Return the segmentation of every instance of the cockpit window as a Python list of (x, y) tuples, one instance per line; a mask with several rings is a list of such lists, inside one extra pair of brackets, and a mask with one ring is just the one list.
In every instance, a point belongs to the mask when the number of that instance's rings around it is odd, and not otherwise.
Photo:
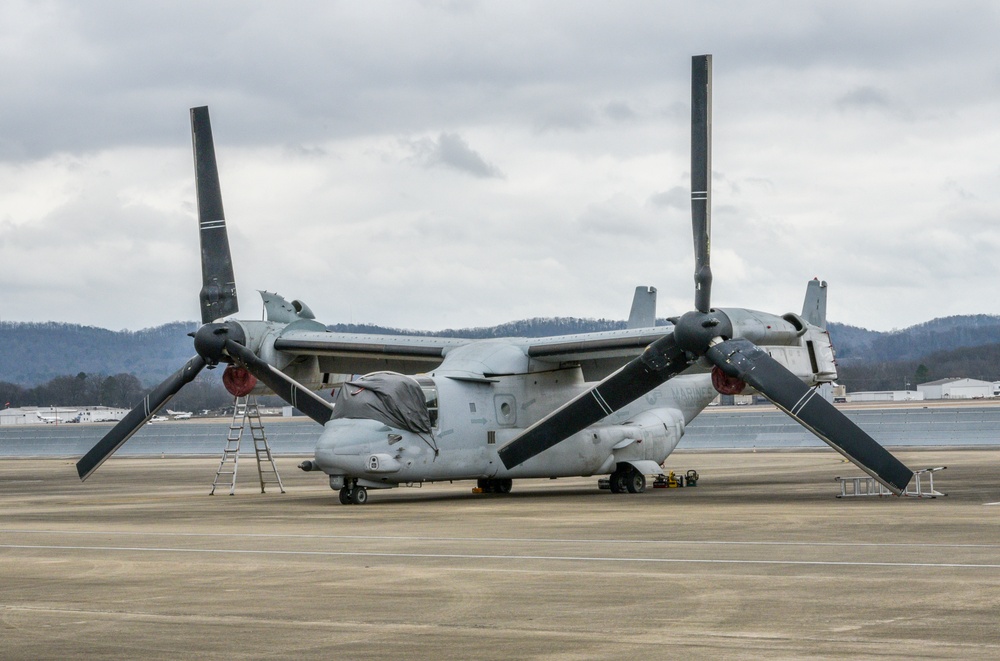
[(438, 417), (438, 392), (437, 387), (433, 380), (428, 377), (415, 377), (423, 392), (428, 412), (432, 427), (437, 427)]

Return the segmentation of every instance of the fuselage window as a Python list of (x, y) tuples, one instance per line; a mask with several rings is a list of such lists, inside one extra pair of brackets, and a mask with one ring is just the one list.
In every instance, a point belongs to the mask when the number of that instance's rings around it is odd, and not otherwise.
[(431, 379), (424, 377), (419, 377), (417, 380), (423, 392), (432, 427), (437, 427), (439, 406), (438, 401), (438, 391), (436, 386)]

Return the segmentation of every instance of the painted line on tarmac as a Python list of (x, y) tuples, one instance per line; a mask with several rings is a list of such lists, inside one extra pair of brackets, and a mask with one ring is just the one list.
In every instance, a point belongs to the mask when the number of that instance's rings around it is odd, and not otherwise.
[(361, 541), (459, 542), (522, 543), (551, 543), (669, 545), (692, 546), (698, 545), (713, 546), (784, 546), (832, 547), (938, 548), (1000, 549), (1000, 544), (919, 543), (844, 542), (749, 540), (658, 540), (558, 538), (506, 538), (484, 537), (410, 536), (402, 535), (350, 535), (263, 533), (221, 533), (166, 531), (87, 531), (20, 529), (0, 529), (0, 533), (27, 534), (81, 535), (92, 536), (132, 536), (149, 537), (153, 536), (218, 538), (303, 539)]
[(1000, 569), (1000, 564), (833, 561), (770, 560), (654, 558), (587, 556), (560, 556), (485, 554), (368, 552), (234, 549), (202, 549), (159, 547), (137, 547), (0, 544), (0, 549), (25, 550), (90, 551), (136, 553), (174, 553), (219, 555), (224, 554), (323, 557), (363, 557), (475, 560), (490, 560), (629, 563), (673, 564), (750, 565), (868, 567), (987, 569)]

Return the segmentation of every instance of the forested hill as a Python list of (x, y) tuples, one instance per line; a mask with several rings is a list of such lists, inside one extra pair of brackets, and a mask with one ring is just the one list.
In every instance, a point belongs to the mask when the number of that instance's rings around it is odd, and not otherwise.
[[(59, 376), (85, 374), (133, 374), (146, 386), (155, 385), (182, 366), (193, 354), (192, 339), (186, 334), (198, 328), (197, 322), (177, 322), (138, 331), (115, 331), (69, 324), (0, 322), (0, 381), (25, 386), (36, 386)], [(968, 315), (943, 318), (898, 331), (880, 332), (834, 323), (829, 325), (843, 376), (858, 382), (846, 384), (852, 389), (878, 389), (875, 384), (880, 379), (890, 384), (901, 384), (923, 364), (922, 376), (967, 376), (980, 379), (1000, 370), (992, 351), (955, 351), (965, 348), (1000, 344), (1000, 316)], [(332, 331), (383, 334), (395, 333), (477, 338), (521, 336), (534, 337), (569, 334), (625, 328), (625, 321), (566, 318), (536, 318), (490, 327), (427, 332), (354, 324), (329, 326)], [(961, 370), (968, 373), (939, 374), (938, 369)]]
[(830, 332), (837, 352), (839, 381), (851, 391), (871, 391), (915, 389), (918, 384), (943, 378), (958, 377), (994, 381), (1000, 380), (1000, 316), (984, 315), (964, 315), (937, 319), (902, 330), (887, 332), (876, 332), (845, 325), (830, 323)]
[(831, 322), (829, 328), (837, 353), (838, 361), (842, 364), (853, 364), (860, 361), (883, 362), (914, 360), (938, 352), (1000, 343), (1000, 315), (964, 315), (940, 318), (904, 329), (887, 332), (879, 332)]
[[(84, 374), (134, 374), (146, 387), (156, 385), (178, 369), (194, 354), (192, 340), (187, 334), (197, 329), (200, 325), (194, 321), (173, 323), (138, 331), (113, 331), (101, 328), (52, 322), (34, 323), (0, 322), (0, 383), (11, 383), (27, 387), (38, 385), (60, 376)], [(523, 336), (532, 337), (578, 333), (625, 328), (625, 321), (618, 321), (566, 318), (536, 318), (493, 327), (431, 332), (357, 324), (342, 324), (329, 326), (331, 331), (354, 333), (428, 335), (475, 338)]]
[(194, 353), (191, 338), (186, 335), (200, 327), (196, 322), (177, 322), (138, 331), (112, 331), (100, 328), (51, 322), (41, 323), (1, 322), (0, 327), (0, 381), (26, 386), (38, 385), (59, 376), (76, 375), (80, 373), (112, 375), (123, 373), (134, 374), (147, 386), (155, 385), (181, 367)]

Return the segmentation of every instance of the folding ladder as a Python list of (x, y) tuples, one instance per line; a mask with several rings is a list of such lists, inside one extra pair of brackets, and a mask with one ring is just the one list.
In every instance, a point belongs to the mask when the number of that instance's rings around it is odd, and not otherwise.
[(238, 469), (240, 443), (245, 429), (249, 426), (253, 442), (261, 488), (261, 493), (265, 493), (267, 484), (277, 484), (281, 494), (285, 492), (270, 449), (259, 413), (256, 396), (235, 397), (233, 418), (229, 430), (226, 444), (210, 495), (214, 495), (216, 487), (228, 484), (230, 495), (234, 495)]

